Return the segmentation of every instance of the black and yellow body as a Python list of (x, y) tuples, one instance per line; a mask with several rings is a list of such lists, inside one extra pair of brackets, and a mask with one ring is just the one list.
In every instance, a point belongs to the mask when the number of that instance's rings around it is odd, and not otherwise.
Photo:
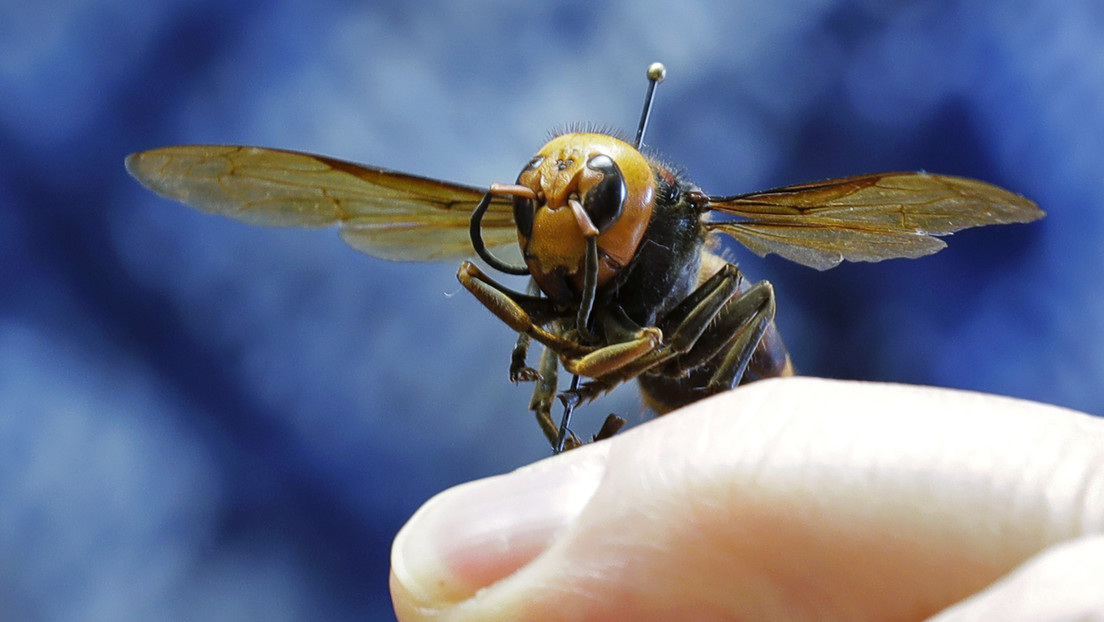
[[(582, 442), (567, 428), (572, 408), (626, 381), (638, 379), (646, 404), (661, 414), (749, 380), (793, 374), (790, 358), (774, 325), (775, 297), (769, 282), (746, 283), (737, 267), (714, 252), (715, 238), (728, 236), (762, 257), (771, 253), (822, 271), (843, 262), (925, 257), (946, 247), (940, 237), (968, 227), (1033, 221), (1045, 215), (1031, 200), (977, 180), (924, 173), (874, 173), (731, 196), (710, 196), (639, 150), (656, 84), (666, 71), (657, 63), (648, 68), (649, 90), (636, 138), (632, 143), (602, 133), (568, 133), (550, 140), (524, 168), (513, 184), (492, 184), (488, 190), (298, 152), (245, 146), (205, 145), (172, 146), (133, 154), (126, 159), (127, 170), (155, 193), (252, 224), (279, 226), (339, 225), (341, 237), (357, 250), (392, 261), (437, 261), (479, 257), (494, 270), (531, 277), (528, 292), (514, 292), (495, 281), (469, 260), (462, 263), (457, 277), (486, 307), (519, 334), (510, 362), (510, 380), (535, 383), (531, 407), (555, 452)], [(524, 266), (504, 264), (490, 250), (519, 244)], [(614, 434), (623, 421), (611, 414), (595, 438)], [(546, 346), (533, 368), (526, 360), (532, 339)], [(561, 367), (574, 376), (569, 389), (561, 392), (556, 378)], [(557, 396), (565, 406), (560, 426), (551, 419), (551, 408)]]
[[(736, 385), (740, 380), (793, 374), (792, 364), (774, 325), (774, 296), (770, 283), (747, 284), (737, 268), (709, 250), (711, 236), (705, 222), (711, 209), (707, 195), (663, 165), (616, 137), (598, 133), (568, 133), (550, 140), (520, 173), (516, 185), (493, 185), (491, 193), (512, 196), (519, 240), (526, 267), (541, 296), (510, 291), (467, 262), (460, 268), (460, 281), (513, 328), (550, 348), (567, 370), (590, 380), (559, 395), (571, 403), (589, 400), (627, 380), (638, 379), (645, 402), (659, 415)], [(516, 349), (511, 375), (514, 380), (538, 380), (531, 405), (551, 442), (574, 446), (580, 442), (574, 435), (565, 440), (550, 416), (557, 359), (543, 361), (539, 371), (524, 366), (525, 337)], [(587, 292), (588, 239), (594, 245), (593, 292)]]

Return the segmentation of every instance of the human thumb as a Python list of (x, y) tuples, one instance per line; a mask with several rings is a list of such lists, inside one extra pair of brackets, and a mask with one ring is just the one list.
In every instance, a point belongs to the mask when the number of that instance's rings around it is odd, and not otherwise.
[(396, 537), (392, 553), (392, 597), (401, 620), (570, 619), (922, 619), (973, 595), (1046, 547), (1104, 529), (1104, 421), (1052, 406), (961, 391), (801, 378), (758, 382), (701, 402), (602, 443), (593, 444), (506, 474), (447, 490), (424, 505)]

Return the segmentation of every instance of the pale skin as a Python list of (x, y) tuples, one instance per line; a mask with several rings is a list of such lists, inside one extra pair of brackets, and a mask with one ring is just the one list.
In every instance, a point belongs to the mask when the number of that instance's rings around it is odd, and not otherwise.
[(395, 537), (390, 590), (400, 620), (941, 620), (1104, 620), (1104, 419), (1053, 406), (977, 393), (913, 386), (789, 378), (757, 382), (697, 403), (605, 441), (588, 445), (510, 473), (456, 487), (427, 502)]

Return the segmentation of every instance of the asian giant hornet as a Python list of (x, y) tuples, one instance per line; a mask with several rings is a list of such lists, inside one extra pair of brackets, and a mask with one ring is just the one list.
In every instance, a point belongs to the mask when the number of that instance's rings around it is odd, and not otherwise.
[[(530, 276), (528, 292), (516, 292), (495, 281), (469, 260), (460, 264), (458, 279), (486, 307), (519, 334), (509, 369), (510, 380), (536, 383), (530, 406), (555, 453), (582, 443), (568, 426), (572, 409), (629, 380), (637, 378), (646, 404), (661, 414), (750, 380), (794, 374), (793, 366), (775, 326), (775, 296), (770, 282), (747, 283), (737, 267), (714, 252), (717, 233), (729, 235), (760, 256), (773, 253), (822, 271), (843, 262), (926, 256), (946, 247), (937, 237), (968, 227), (1033, 221), (1045, 215), (1032, 201), (998, 187), (966, 178), (912, 172), (867, 174), (734, 196), (711, 196), (641, 149), (656, 85), (666, 72), (658, 62), (648, 68), (649, 88), (634, 142), (600, 132), (568, 133), (554, 137), (525, 165), (514, 184), (493, 184), (486, 190), (298, 152), (243, 146), (172, 146), (129, 155), (127, 170), (151, 190), (203, 210), (258, 225), (287, 226), (339, 225), (341, 238), (359, 251), (388, 260), (433, 261), (477, 257), (501, 273)], [(489, 249), (519, 243), (525, 265), (507, 265)], [(625, 421), (610, 414), (595, 440), (614, 434)], [(527, 365), (527, 351), (532, 339), (545, 346), (536, 368)], [(570, 388), (558, 393), (558, 367), (573, 375)], [(564, 403), (559, 426), (551, 416), (555, 396)]]

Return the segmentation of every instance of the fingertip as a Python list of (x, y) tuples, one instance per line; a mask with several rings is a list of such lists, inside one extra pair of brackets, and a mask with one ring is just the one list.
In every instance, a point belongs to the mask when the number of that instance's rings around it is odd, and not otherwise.
[(604, 472), (605, 454), (602, 447), (588, 447), (537, 463), (510, 473), (465, 484), (443, 492), (424, 504), (398, 533), (392, 547), (391, 585), (396, 608), (401, 607), (409, 616), (424, 616), (432, 612), (445, 610), (470, 599), (479, 592), (514, 574), (544, 552), (559, 534), (565, 530), (588, 502)]

